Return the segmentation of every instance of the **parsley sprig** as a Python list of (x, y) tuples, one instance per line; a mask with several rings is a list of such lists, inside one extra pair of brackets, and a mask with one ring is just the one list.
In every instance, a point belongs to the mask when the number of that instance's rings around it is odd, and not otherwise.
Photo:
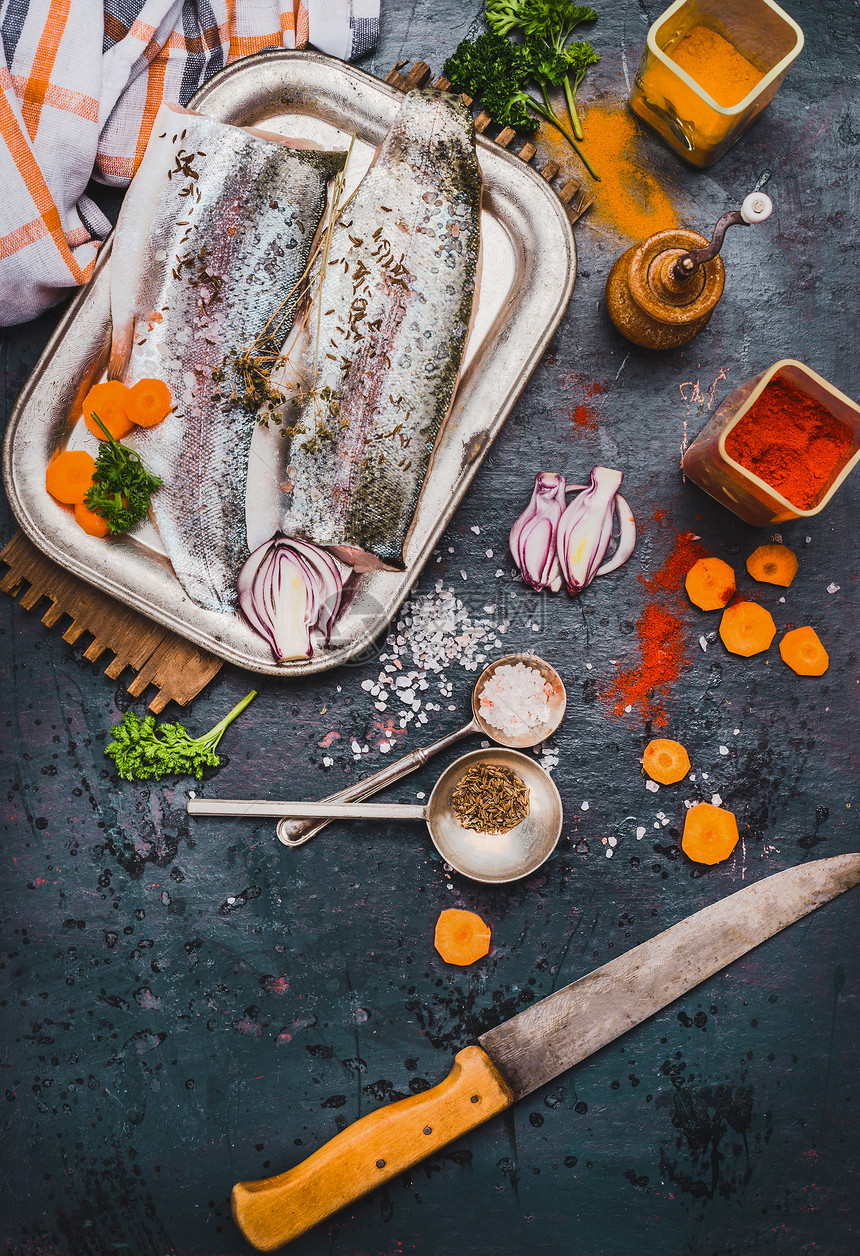
[(591, 7), (574, 3), (570, 0), (486, 0), (486, 19), (492, 30), (499, 35), (508, 35), (519, 28), (535, 60), (533, 76), (541, 86), (545, 102), (550, 107), (546, 92), (548, 86), (563, 86), (575, 138), (580, 141), (584, 138), (582, 128), (575, 104), (575, 94), (589, 67), (600, 59), (589, 42), (572, 42), (574, 30), (583, 23), (597, 21), (598, 14)]
[(142, 722), (133, 711), (128, 711), (121, 722), (112, 728), (113, 740), (105, 747), (105, 754), (114, 759), (120, 777), (127, 780), (144, 780), (171, 775), (192, 775), (201, 780), (204, 767), (217, 767), (220, 762), (215, 750), (226, 728), (240, 714), (256, 695), (256, 691), (252, 691), (203, 737), (192, 739), (181, 724), (162, 723), (156, 730), (154, 716), (147, 716)]
[(161, 478), (150, 473), (143, 464), (137, 452), (124, 446), (112, 436), (102, 421), (93, 412), (92, 417), (105, 434), (106, 440), (102, 441), (94, 470), (92, 487), (87, 492), (84, 503), (88, 508), (106, 520), (110, 534), (115, 535), (125, 532), (146, 517), (151, 495), (162, 483)]

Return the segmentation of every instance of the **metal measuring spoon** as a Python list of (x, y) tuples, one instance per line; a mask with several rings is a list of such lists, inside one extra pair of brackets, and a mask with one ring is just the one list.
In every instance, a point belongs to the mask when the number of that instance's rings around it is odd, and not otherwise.
[[(189, 814), (252, 817), (280, 815), (310, 819), (330, 819), (425, 820), (433, 843), (443, 859), (461, 874), (479, 882), (498, 884), (521, 879), (546, 862), (559, 840), (563, 818), (561, 798), (551, 777), (534, 759), (510, 749), (486, 748), (463, 755), (447, 768), (434, 787), (426, 806), (393, 804), (189, 799), (187, 806)], [(516, 773), (529, 790), (529, 811), (524, 819), (505, 833), (483, 833), (462, 827), (453, 807), (453, 792), (470, 768), (481, 765), (506, 766)]]
[[(499, 658), (486, 667), (476, 681), (472, 695), (472, 720), (458, 730), (387, 765), (379, 771), (322, 800), (330, 804), (355, 802), (373, 795), (424, 765), (431, 757), (469, 735), (480, 733), (496, 743), (510, 749), (525, 749), (533, 747), (548, 738), (560, 725), (566, 709), (566, 692), (558, 672), (544, 660), (528, 654), (516, 654)], [(539, 671), (553, 689), (549, 702), (549, 718), (545, 723), (525, 734), (515, 737), (506, 737), (482, 716), (479, 709), (481, 693), (487, 682), (500, 666), (523, 663)], [(277, 837), (284, 846), (295, 847), (308, 841), (329, 823), (329, 818), (313, 821), (284, 817), (277, 826)]]

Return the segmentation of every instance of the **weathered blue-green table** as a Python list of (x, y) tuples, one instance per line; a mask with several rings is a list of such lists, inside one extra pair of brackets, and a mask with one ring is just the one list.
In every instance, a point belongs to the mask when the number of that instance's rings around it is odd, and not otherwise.
[[(679, 477), (679, 448), (729, 389), (784, 355), (802, 359), (846, 393), (860, 398), (857, 325), (858, 23), (854, 5), (792, 0), (807, 46), (764, 118), (711, 170), (693, 172), (643, 131), (635, 157), (673, 189), (688, 224), (705, 231), (769, 172), (775, 215), (768, 225), (727, 239), (728, 291), (706, 332), (685, 350), (657, 355), (631, 347), (608, 324), (601, 298), (609, 264), (630, 241), (593, 213), (577, 226), (580, 272), (567, 316), (417, 588), (414, 618), (438, 621), (447, 589), (461, 602), (454, 636), (510, 626), (486, 655), (531, 648), (556, 663), (569, 686), (569, 715), (551, 751), (566, 811), (563, 841), (547, 868), (518, 885), (491, 891), (446, 873), (421, 826), (336, 825), (297, 852), (279, 846), (270, 823), (187, 820), (188, 780), (149, 786), (120, 783), (102, 753), (108, 729), (132, 700), (12, 599), (1, 599), (4, 709), (3, 994), (4, 1181), (1, 1233), (10, 1256), (221, 1256), (248, 1251), (228, 1212), (232, 1182), (282, 1171), (378, 1103), (425, 1089), (448, 1073), (453, 1052), (483, 1029), (741, 885), (803, 861), (857, 849), (856, 476), (818, 519), (781, 528), (801, 563), (790, 591), (754, 587), (780, 628), (810, 622), (830, 649), (831, 667), (822, 679), (798, 679), (775, 652), (742, 661), (712, 640), (713, 618), (681, 611), (691, 661), (666, 696), (668, 729), (687, 744), (698, 779), (651, 794), (638, 762), (649, 731), (639, 710), (615, 715), (603, 695), (616, 671), (635, 665), (646, 587), (685, 529), (737, 568), (768, 534), (748, 528)], [(857, 1245), (857, 891), (779, 936), (524, 1103), (294, 1244), (301, 1256), (422, 1253), (749, 1256), (847, 1256)], [(400, 731), (397, 703), (380, 712), (370, 689), (386, 666), (412, 669), (412, 624), (356, 667), (293, 685), (225, 670), (181, 718), (195, 732), (210, 727), (253, 683), (261, 694), (223, 740), (224, 764), (205, 792), (225, 796), (321, 796), (387, 761), (380, 742), (400, 753), (460, 725), (475, 675), (453, 659), (418, 692), (422, 710)], [(595, 462), (619, 467), (643, 533), (634, 561), (578, 598), (529, 598), (512, 576), (505, 535), (541, 467), (584, 477)], [(478, 3), (384, 0), (382, 44), (365, 68), (383, 76), (399, 57), (440, 62), (474, 23)], [(593, 37), (603, 57), (582, 91), (584, 103), (619, 102), (659, 3), (606, 3)], [(718, 796), (737, 813), (744, 838), (729, 862), (704, 871), (678, 853), (683, 799)], [(437, 912), (457, 904), (479, 911), (494, 927), (491, 956), (468, 970), (446, 967), (431, 946)], [(55, 313), (4, 337), (3, 404), (10, 407), (57, 319)], [(390, 795), (413, 802), (436, 779), (431, 766)]]

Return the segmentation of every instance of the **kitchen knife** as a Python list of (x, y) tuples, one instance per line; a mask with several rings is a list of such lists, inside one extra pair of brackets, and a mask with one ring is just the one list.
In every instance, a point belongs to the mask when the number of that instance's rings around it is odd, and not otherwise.
[(358, 1120), (295, 1167), (274, 1177), (236, 1184), (232, 1193), (233, 1216), (242, 1233), (260, 1251), (274, 1250), (500, 1112), (643, 1021), (768, 938), (860, 881), (860, 853), (816, 861), (770, 876), (711, 905), (533, 1005), (478, 1038), (478, 1043), (458, 1052), (449, 1076), (434, 1088), (385, 1106)]

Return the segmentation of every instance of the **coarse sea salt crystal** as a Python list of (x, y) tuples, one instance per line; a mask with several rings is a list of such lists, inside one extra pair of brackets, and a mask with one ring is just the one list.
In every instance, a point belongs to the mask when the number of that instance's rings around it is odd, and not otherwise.
[(832, 583), (827, 586), (827, 590), (828, 594), (832, 594), (840, 590), (840, 586), (836, 583)]
[(719, 793), (714, 793), (711, 798), (711, 803), (713, 806), (720, 807), (722, 803), (722, 799)]
[(521, 662), (514, 665), (506, 664), (497, 669), (482, 688), (479, 700), (479, 713), (492, 727), (497, 728), (507, 737), (519, 736), (530, 732), (546, 723), (549, 717), (548, 684), (538, 669)]
[(646, 789), (653, 793), (657, 793), (660, 787), (658, 783), (652, 780), (646, 780), (645, 785)]
[(719, 750), (720, 755), (725, 756), (729, 755), (729, 750), (728, 746), (720, 745)]
[(636, 836), (637, 840), (641, 840), (644, 836), (646, 832), (646, 828), (643, 826), (638, 826), (636, 830)]

